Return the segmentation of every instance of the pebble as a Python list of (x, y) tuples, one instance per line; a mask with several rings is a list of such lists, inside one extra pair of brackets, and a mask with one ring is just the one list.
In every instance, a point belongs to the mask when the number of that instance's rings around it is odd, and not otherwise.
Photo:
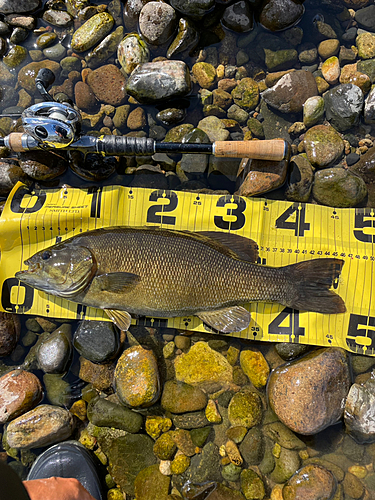
[(177, 20), (174, 8), (166, 3), (152, 1), (146, 3), (141, 10), (139, 17), (139, 30), (145, 41), (151, 45), (158, 46), (167, 42), (174, 32), (177, 26)]
[(143, 423), (142, 415), (131, 410), (119, 404), (107, 400), (103, 398), (93, 398), (90, 402), (87, 409), (87, 417), (92, 424), (96, 426), (113, 427), (119, 429), (121, 429), (133, 434), (139, 432)]
[(352, 385), (348, 394), (345, 404), (344, 420), (347, 431), (350, 435), (354, 437), (357, 442), (364, 443), (368, 443), (375, 442), (375, 416), (374, 412), (375, 408), (375, 380), (373, 374), (363, 385), (355, 384)]
[(120, 348), (120, 341), (118, 333), (111, 322), (105, 321), (91, 321), (85, 320), (80, 323), (73, 337), (73, 345), (80, 355), (95, 363), (102, 363), (114, 358), (117, 354)]
[(186, 95), (190, 90), (191, 85), (189, 71), (187, 65), (182, 61), (158, 61), (139, 64), (131, 74), (126, 84), (126, 92), (132, 96), (139, 102), (144, 104), (160, 102), (173, 97), (178, 97)]
[[(21, 326), (20, 320), (18, 315), (2, 312), (0, 312), (0, 357), (9, 356), (15, 348), (20, 336)], [(0, 194), (4, 191), (3, 182), (0, 176)], [(1, 167), (1, 171), (3, 171), (3, 165), (9, 165), (6, 163), (0, 163)], [(14, 185), (14, 181), (18, 178), (13, 179), (13, 186), (9, 186), (9, 192)]]
[(176, 380), (182, 382), (202, 388), (207, 387), (219, 387), (224, 386), (232, 382), (233, 378), (232, 370), (231, 366), (223, 355), (212, 349), (204, 342), (196, 342), (187, 353), (184, 353), (175, 359), (174, 364), (176, 376)]
[(243, 78), (237, 86), (231, 91), (231, 95), (235, 104), (249, 112), (256, 107), (259, 101), (259, 89), (258, 85), (254, 79), (250, 78)]
[(180, 55), (186, 52), (192, 52), (198, 44), (199, 38), (199, 34), (191, 21), (185, 18), (180, 18), (178, 25), (178, 32), (176, 36), (167, 50), (167, 58), (169, 59), (173, 57), (178, 54)]
[(29, 12), (34, 10), (39, 7), (39, 0), (0, 0), (0, 14), (18, 13)]
[(49, 9), (44, 12), (43, 16), (43, 20), (50, 24), (59, 28), (64, 28), (69, 26), (73, 23), (73, 19), (69, 14), (68, 12), (57, 10)]
[(71, 47), (73, 51), (79, 52), (83, 52), (89, 49), (95, 45), (108, 35), (112, 28), (114, 23), (113, 17), (108, 12), (101, 12), (96, 14), (89, 19), (79, 28), (74, 33), (71, 42)]
[(224, 12), (222, 17), (221, 22), (225, 27), (238, 33), (244, 33), (249, 31), (253, 29), (253, 12), (247, 2), (241, 0), (227, 7)]
[(135, 34), (129, 34), (122, 39), (118, 46), (117, 52), (117, 56), (120, 63), (122, 67), (126, 74), (130, 75), (132, 72), (138, 65), (149, 61), (150, 57), (150, 52), (147, 45), (144, 41), (139, 35)]
[(159, 464), (154, 464), (140, 471), (135, 479), (134, 484), (135, 495), (138, 500), (149, 500), (153, 497), (155, 497), (155, 491), (157, 491), (158, 498), (161, 500), (167, 499), (170, 485), (170, 477), (162, 474), (159, 470)]
[(146, 117), (144, 109), (141, 107), (137, 107), (130, 112), (127, 119), (127, 127), (131, 130), (135, 130), (144, 128), (146, 125)]
[(291, 478), (287, 482), (283, 487), (282, 494), (284, 500), (308, 500), (325, 499), (327, 500), (333, 497), (336, 489), (336, 482), (334, 477), (331, 472), (322, 467), (315, 465), (307, 465), (303, 467)]
[[(55, 443), (60, 442), (70, 437), (74, 428), (74, 422), (72, 414), (67, 410), (56, 406), (48, 405), (41, 405), (13, 420), (7, 425), (7, 443), (12, 448), (23, 449), (38, 448), (44, 446), (49, 446)], [(41, 420), (43, 423), (42, 427), (40, 424)]]
[(207, 404), (207, 395), (200, 389), (189, 384), (172, 380), (170, 380), (165, 382), (161, 399), (161, 405), (164, 410), (169, 411), (176, 414), (200, 410), (205, 408)]
[(239, 180), (241, 183), (237, 192), (240, 196), (253, 196), (271, 191), (278, 188), (283, 185), (287, 177), (288, 169), (288, 161), (284, 160), (279, 162), (264, 160), (250, 160), (245, 157), (242, 161), (244, 171)]
[(125, 78), (117, 66), (111, 64), (107, 64), (96, 69), (90, 72), (87, 77), (87, 83), (98, 100), (100, 102), (116, 106), (122, 105), (127, 100), (125, 88), (126, 82)]
[(124, 30), (123, 26), (118, 26), (115, 31), (106, 36), (95, 48), (85, 56), (85, 60), (89, 68), (95, 68), (99, 66), (105, 62), (109, 57), (115, 54), (122, 39), (124, 35)]
[(262, 93), (262, 97), (267, 104), (284, 113), (298, 113), (302, 111), (303, 105), (308, 98), (315, 96), (317, 96), (318, 93), (315, 80), (312, 74), (307, 71), (300, 70), (298, 71), (290, 72), (281, 77), (274, 86), (266, 90)]
[(76, 104), (79, 108), (79, 109), (84, 111), (88, 113), (93, 113), (98, 107), (98, 102), (93, 92), (89, 86), (85, 82), (79, 81), (75, 84), (74, 91), (74, 95)]
[(265, 494), (265, 486), (262, 479), (254, 470), (250, 469), (244, 469), (241, 473), (240, 477), (241, 489), (246, 499), (258, 499), (260, 500), (264, 498)]
[(342, 417), (344, 402), (350, 387), (350, 377), (346, 352), (338, 348), (330, 348), (328, 349), (321, 349), (273, 370), (270, 376), (268, 390), (269, 403), (272, 409), (283, 423), (293, 431), (302, 434), (309, 435), (314, 434), (337, 422)]
[(113, 376), (114, 372), (114, 364), (96, 364), (80, 356), (80, 363), (79, 378), (87, 382), (92, 384), (94, 388), (102, 391), (112, 387)]
[(19, 154), (19, 165), (25, 174), (35, 180), (44, 181), (54, 179), (64, 173), (67, 168), (67, 161), (62, 157), (51, 152), (37, 151), (29, 151)]
[(248, 428), (254, 427), (259, 424), (262, 418), (262, 414), (261, 399), (257, 393), (248, 390), (244, 390), (236, 393), (231, 400), (228, 409), (228, 417), (232, 426), (242, 426)]
[(192, 72), (198, 83), (201, 88), (205, 89), (209, 89), (213, 87), (215, 83), (216, 77), (216, 71), (213, 65), (205, 62), (199, 62), (194, 64), (192, 68)]
[(214, 6), (214, 0), (172, 0), (171, 4), (174, 9), (194, 20), (198, 20), (202, 18), (206, 14), (211, 11)]
[(312, 166), (319, 168), (325, 168), (335, 164), (342, 156), (344, 149), (344, 143), (341, 137), (333, 127), (322, 125), (316, 125), (307, 131), (304, 137), (304, 146), (308, 159)]
[(152, 351), (147, 350), (140, 346), (134, 346), (125, 350), (118, 360), (116, 366), (114, 376), (114, 387), (117, 395), (122, 403), (127, 406), (144, 408), (152, 405), (160, 398), (160, 383), (157, 362)]
[(55, 44), (55, 45), (48, 47), (43, 50), (43, 54), (46, 58), (51, 60), (60, 61), (65, 57), (66, 53), (66, 48), (60, 43)]
[(0, 423), (2, 424), (19, 416), (36, 406), (41, 400), (43, 396), (43, 392), (41, 384), (38, 378), (32, 373), (22, 370), (13, 370), (0, 378)]
[(361, 90), (358, 86), (351, 83), (346, 84), (342, 84), (327, 92), (324, 96), (326, 115), (327, 119), (335, 129), (341, 132), (345, 131), (356, 125), (359, 121), (360, 114), (361, 114), (364, 102), (363, 94)]
[(328, 39), (330, 40), (325, 40), (321, 42), (318, 46), (318, 52), (320, 56), (324, 59), (327, 59), (338, 54), (340, 47), (340, 43), (338, 39)]
[(230, 134), (229, 132), (225, 127), (224, 123), (218, 118), (214, 116), (209, 116), (199, 121), (198, 128), (202, 130), (206, 133), (209, 138), (210, 142), (220, 141), (224, 141), (228, 139)]
[(172, 422), (170, 418), (158, 416), (146, 416), (145, 429), (147, 434), (155, 440), (161, 435), (159, 434), (169, 431), (172, 426)]
[(357, 36), (356, 41), (356, 46), (358, 50), (358, 56), (362, 59), (370, 59), (374, 58), (375, 54), (375, 34), (367, 32), (366, 33), (362, 33)]
[(313, 196), (320, 204), (334, 207), (343, 208), (355, 207), (367, 196), (367, 188), (365, 183), (362, 178), (353, 174), (349, 171), (341, 167), (323, 169), (315, 174), (314, 183), (312, 191)]
[(70, 336), (67, 333), (65, 328), (61, 327), (54, 332), (42, 343), (40, 345), (37, 352), (37, 359), (40, 369), (47, 373), (61, 373), (65, 372), (71, 359), (72, 353), (72, 348)]
[(324, 116), (325, 106), (324, 99), (319, 96), (314, 96), (309, 98), (304, 102), (303, 107), (303, 122), (307, 129), (317, 124), (323, 120)]
[(240, 358), (240, 363), (241, 367), (244, 372), (248, 377), (250, 381), (256, 388), (260, 388), (265, 386), (267, 382), (270, 370), (268, 364), (263, 355), (260, 351), (252, 350), (249, 349), (241, 351)]
[(262, 8), (259, 19), (260, 24), (268, 30), (275, 31), (283, 30), (292, 26), (299, 20), (304, 12), (304, 8), (302, 4), (296, 3), (292, 0), (268, 0), (262, 4)]

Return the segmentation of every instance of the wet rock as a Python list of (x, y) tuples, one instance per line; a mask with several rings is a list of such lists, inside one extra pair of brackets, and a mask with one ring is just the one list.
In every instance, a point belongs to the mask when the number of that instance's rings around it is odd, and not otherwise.
[(369, 93), (365, 101), (364, 110), (364, 115), (365, 123), (370, 124), (375, 123), (375, 88), (369, 92)]
[(159, 464), (154, 464), (142, 470), (137, 476), (134, 482), (134, 487), (136, 498), (139, 500), (149, 500), (156, 497), (155, 494), (157, 491), (157, 498), (161, 500), (168, 500), (169, 487), (170, 483), (170, 478), (159, 471)]
[(126, 405), (132, 407), (146, 407), (155, 403), (160, 396), (160, 383), (157, 362), (153, 353), (140, 346), (134, 346), (125, 350), (117, 362), (114, 377), (114, 386), (117, 394), (121, 402)]
[(333, 127), (322, 125), (316, 125), (307, 131), (304, 138), (304, 146), (308, 159), (313, 166), (319, 168), (323, 168), (328, 167), (336, 163), (342, 155), (344, 150), (344, 144), (341, 137)]
[(267, 0), (263, 4), (259, 19), (260, 24), (271, 31), (276, 31), (283, 30), (292, 26), (301, 18), (305, 10), (302, 3), (289, 0), (284, 0), (280, 1), (274, 0)]
[(7, 442), (10, 447), (20, 449), (27, 449), (48, 446), (66, 439), (71, 436), (74, 426), (73, 416), (69, 411), (59, 407), (48, 405), (41, 405), (13, 420), (8, 424), (7, 431)]
[(334, 85), (339, 82), (338, 81), (340, 76), (340, 67), (339, 60), (337, 57), (333, 56), (323, 62), (321, 69), (323, 77), (330, 85)]
[(353, 384), (351, 387), (345, 403), (344, 421), (347, 431), (358, 443), (368, 443), (375, 442), (375, 377), (373, 372), (371, 376), (363, 385)]
[(172, 42), (167, 51), (167, 57), (170, 58), (174, 57), (176, 54), (180, 54), (188, 51), (191, 52), (195, 48), (198, 43), (199, 39), (199, 35), (197, 31), (189, 19), (180, 18), (178, 26), (178, 32), (175, 38)]
[(240, 479), (241, 485), (241, 489), (244, 494), (246, 499), (261, 500), (265, 497), (265, 486), (262, 479), (256, 472), (251, 469), (245, 469), (241, 472)]
[(95, 363), (101, 363), (115, 357), (120, 347), (119, 336), (112, 323), (107, 321), (91, 321), (85, 320), (80, 323), (74, 335), (73, 344), (81, 356)]
[(85, 83), (79, 80), (75, 85), (74, 91), (75, 101), (78, 108), (88, 113), (94, 113), (98, 106), (98, 102), (93, 92), (89, 86)]
[(131, 95), (139, 102), (144, 104), (157, 102), (165, 100), (169, 98), (182, 96), (187, 94), (190, 90), (190, 77), (188, 68), (184, 62), (180, 61), (157, 61), (138, 65), (132, 73), (127, 82), (126, 87), (127, 93)]
[(137, 65), (144, 63), (149, 61), (150, 55), (149, 49), (146, 44), (139, 35), (133, 33), (128, 35), (124, 38), (123, 38), (118, 47), (117, 54), (118, 59), (124, 71), (129, 75), (130, 75)]
[[(359, 8), (359, 9), (355, 14), (355, 19), (361, 28), (362, 28), (369, 31), (374, 31), (375, 27), (375, 7), (374, 5), (371, 5), (367, 6), (363, 6), (363, 8)], [(368, 2), (363, 2), (366, 3)]]
[(232, 426), (243, 426), (249, 428), (253, 427), (259, 424), (262, 418), (262, 412), (261, 399), (257, 393), (247, 390), (243, 390), (236, 393), (232, 398), (228, 408), (228, 417)]
[(172, 425), (172, 422), (170, 418), (158, 416), (148, 416), (146, 418), (145, 429), (148, 435), (150, 435), (153, 439), (157, 439), (162, 433), (169, 431)]
[(0, 0), (0, 14), (18, 13), (29, 12), (34, 10), (39, 7), (39, 0)]
[(323, 120), (325, 108), (324, 107), (324, 99), (319, 96), (315, 96), (308, 98), (305, 102), (303, 106), (303, 122), (306, 128), (310, 128), (318, 123)]
[(285, 195), (288, 200), (302, 202), (307, 202), (310, 196), (314, 178), (312, 167), (305, 155), (298, 155), (292, 157), (290, 160), (290, 175), (287, 188), (285, 192)]
[(192, 412), (205, 408), (207, 403), (207, 395), (200, 389), (191, 385), (173, 380), (169, 380), (164, 385), (161, 401), (161, 405), (164, 410), (179, 414), (179, 413)]
[(128, 434), (128, 435), (116, 438), (108, 443), (100, 443), (102, 449), (107, 456), (109, 461), (109, 465), (108, 470), (117, 485), (119, 485), (122, 491), (129, 495), (134, 495), (134, 482), (137, 475), (144, 469), (156, 463), (156, 458), (153, 453), (153, 448), (154, 442), (149, 436), (140, 434)]
[(357, 36), (356, 40), (356, 44), (358, 51), (358, 56), (362, 59), (372, 59), (375, 55), (375, 34), (367, 32), (366, 33), (362, 33)]
[(69, 14), (68, 12), (49, 9), (44, 12), (43, 16), (43, 20), (52, 25), (60, 28), (65, 27), (67, 27), (72, 24), (73, 20), (73, 19)]
[(130, 106), (128, 105), (123, 105), (116, 108), (115, 114), (113, 118), (113, 123), (116, 128), (120, 129), (126, 126), (127, 119), (130, 111)]
[(214, 116), (209, 116), (199, 121), (198, 128), (202, 130), (206, 133), (209, 138), (211, 142), (227, 140), (230, 134), (223, 123), (220, 119)]
[(265, 160), (254, 160), (242, 159), (243, 172), (241, 175), (241, 183), (237, 192), (241, 196), (253, 196), (271, 191), (283, 185), (286, 179), (288, 168), (288, 161), (284, 160), (277, 162)]
[(162, 434), (155, 442), (153, 449), (153, 451), (157, 458), (161, 460), (171, 460), (176, 451), (177, 447), (174, 441), (173, 437), (174, 431), (169, 431)]
[(281, 70), (288, 69), (294, 66), (298, 59), (298, 52), (294, 49), (272, 50), (264, 47), (265, 62), (266, 66), (269, 71), (277, 71)]
[(19, 164), (25, 174), (36, 180), (44, 181), (53, 179), (61, 175), (66, 171), (67, 165), (67, 161), (60, 156), (52, 152), (34, 151), (28, 151), (19, 155)]
[(204, 62), (199, 62), (194, 64), (192, 68), (193, 75), (194, 75), (200, 87), (205, 89), (209, 89), (213, 87), (216, 79), (216, 72), (215, 68), (211, 64)]
[(80, 356), (80, 366), (79, 377), (86, 382), (91, 383), (93, 387), (99, 390), (105, 390), (111, 387), (112, 385), (114, 370), (114, 364), (95, 364), (88, 360)]
[(249, 465), (258, 465), (262, 461), (264, 453), (264, 448), (265, 446), (263, 436), (259, 428), (260, 427), (252, 427), (247, 433), (240, 445), (239, 448), (241, 455), (246, 463)]
[[(185, 172), (197, 174), (205, 172), (208, 164), (208, 160), (207, 155), (191, 154), (183, 154), (181, 160), (180, 165), (181, 169)], [(210, 141), (208, 135), (202, 130), (195, 128), (188, 133), (183, 139), (183, 143), (209, 143)]]
[(362, 111), (364, 101), (362, 91), (356, 85), (350, 84), (341, 84), (332, 89), (324, 95), (326, 114), (327, 119), (337, 130), (342, 132), (352, 127), (358, 123), (361, 111)]
[(41, 400), (43, 396), (43, 391), (39, 379), (33, 374), (29, 372), (21, 370), (13, 370), (0, 378), (0, 423), (2, 424), (19, 416), (36, 406)]
[(65, 57), (66, 53), (66, 48), (60, 43), (58, 43), (54, 45), (43, 50), (43, 55), (47, 58), (52, 60), (59, 61)]
[(320, 56), (324, 59), (327, 59), (338, 54), (340, 47), (340, 43), (338, 39), (328, 39), (330, 40), (325, 40), (320, 43), (318, 47), (318, 52)]
[(263, 355), (260, 351), (252, 350), (243, 350), (240, 355), (240, 363), (241, 367), (244, 372), (248, 377), (251, 382), (256, 388), (260, 388), (265, 386), (267, 382), (268, 377), (270, 370), (268, 364)]
[(261, 122), (257, 119), (252, 117), (247, 121), (247, 126), (254, 137), (261, 139), (264, 139), (265, 136), (263, 126)]
[(231, 120), (234, 120), (241, 124), (243, 124), (247, 122), (248, 118), (248, 112), (238, 106), (239, 105), (234, 104), (227, 110), (227, 118)]
[(344, 493), (346, 497), (358, 499), (362, 497), (364, 492), (364, 487), (360, 479), (353, 474), (348, 471), (345, 475), (343, 482), (343, 487)]
[(124, 35), (124, 30), (122, 26), (118, 26), (115, 31), (106, 36), (94, 49), (85, 56), (85, 60), (89, 68), (96, 68), (102, 64), (111, 56), (115, 54), (122, 39)]
[(297, 113), (302, 111), (303, 105), (308, 98), (318, 95), (315, 79), (309, 71), (300, 70), (285, 74), (274, 86), (266, 90), (262, 93), (262, 97), (266, 102), (267, 104), (284, 113)]
[(139, 28), (142, 35), (146, 42), (152, 45), (158, 46), (164, 44), (171, 37), (175, 30), (177, 23), (175, 10), (169, 4), (165, 3), (151, 1), (146, 3), (140, 12), (139, 21)]
[(249, 3), (242, 0), (227, 7), (224, 12), (221, 22), (227, 28), (238, 33), (244, 33), (249, 31), (253, 29), (253, 13), (250, 7)]
[(285, 449), (287, 448), (280, 447), (274, 458), (275, 465), (272, 471), (269, 476), (271, 480), (277, 483), (284, 483), (299, 469), (300, 465), (300, 458), (297, 451), (291, 450)]
[(102, 40), (112, 29), (114, 22), (113, 16), (106, 12), (101, 12), (96, 14), (86, 21), (81, 27), (77, 29), (73, 35), (71, 43), (71, 48), (77, 52), (83, 52), (89, 49)]
[[(18, 82), (29, 94), (34, 95), (37, 91), (35, 85), (35, 79), (40, 69), (45, 68), (51, 70), (54, 74), (56, 79), (58, 79), (60, 72), (60, 65), (57, 61), (44, 60), (37, 62), (32, 62), (21, 68), (18, 74)], [(1, 70), (0, 72), (0, 78), (1, 76)]]
[(371, 356), (361, 355), (356, 355), (358, 356), (353, 355), (351, 358), (352, 364), (352, 368), (355, 375), (360, 374), (368, 371), (375, 363), (375, 358)]
[(332, 498), (336, 489), (336, 482), (334, 477), (331, 472), (324, 468), (316, 465), (311, 464), (301, 468), (297, 473), (290, 478), (284, 486), (282, 492), (283, 498), (286, 500), (296, 500), (300, 499), (309, 500), (314, 500), (317, 498), (327, 500)]
[(367, 188), (365, 183), (361, 177), (355, 175), (343, 168), (338, 167), (336, 168), (331, 168), (316, 172), (314, 182), (312, 193), (314, 198), (321, 204), (334, 207), (345, 208), (354, 207), (360, 203), (367, 195)]
[(342, 417), (344, 401), (350, 388), (350, 375), (345, 351), (338, 348), (330, 348), (328, 349), (320, 349), (300, 359), (289, 363), (273, 370), (270, 376), (268, 391), (270, 406), (282, 422), (295, 432), (307, 435), (316, 433), (337, 422)]
[(172, 0), (171, 3), (172, 7), (178, 11), (194, 20), (198, 20), (202, 18), (206, 14), (214, 7), (214, 0)]
[(306, 447), (305, 443), (298, 438), (292, 431), (281, 422), (277, 421), (264, 426), (263, 427), (263, 434), (271, 439), (278, 444), (284, 448), (293, 450), (300, 450)]
[(218, 447), (213, 443), (209, 441), (203, 448), (201, 453), (192, 457), (190, 466), (184, 474), (180, 476), (175, 476), (174, 479), (179, 483), (185, 483), (188, 479), (192, 483), (198, 484), (199, 483), (203, 483), (207, 481), (220, 481), (221, 479), (220, 468), (217, 466), (219, 462), (220, 458)]
[(364, 73), (357, 71), (357, 64), (348, 64), (342, 69), (340, 77), (340, 83), (351, 83), (358, 86), (362, 90), (363, 94), (367, 94), (371, 88), (371, 82), (369, 76)]
[(115, 172), (117, 163), (116, 158), (112, 156), (102, 157), (104, 156), (94, 153), (89, 153), (84, 156), (81, 152), (76, 151), (71, 154), (70, 168), (73, 172), (84, 180), (95, 181), (100, 181), (108, 178)]
[(195, 429), (204, 428), (210, 424), (206, 417), (204, 411), (193, 412), (185, 413), (181, 415), (172, 415), (172, 420), (175, 427), (183, 429)]
[(131, 187), (141, 187), (155, 189), (168, 189), (168, 181), (165, 175), (161, 169), (158, 165), (142, 165), (135, 170), (133, 179), (130, 183)]
[(257, 83), (251, 78), (243, 78), (237, 86), (232, 90), (231, 95), (233, 99), (234, 103), (248, 111), (250, 111), (256, 107), (258, 103), (259, 99), (259, 88)]
[[(18, 315), (8, 313), (0, 312), (0, 357), (7, 356), (11, 354), (15, 347), (19, 339), (21, 327), (20, 321)], [(1, 188), (0, 191), (1, 194)]]
[(102, 398), (95, 398), (90, 401), (87, 410), (87, 416), (90, 422), (94, 425), (102, 427), (112, 427), (124, 430), (130, 433), (137, 433), (141, 429), (143, 422), (142, 415), (126, 408), (125, 407)]
[(191, 124), (185, 123), (172, 128), (167, 133), (165, 137), (165, 142), (182, 142), (187, 135), (194, 130), (194, 126)]
[(144, 109), (140, 107), (137, 107), (130, 112), (128, 116), (127, 123), (127, 127), (131, 130), (135, 130), (144, 128), (146, 125), (146, 118)]
[(156, 116), (156, 119), (162, 123), (166, 125), (172, 125), (180, 122), (184, 119), (186, 115), (186, 111), (184, 109), (172, 108), (166, 108), (166, 109), (159, 111)]
[(37, 48), (42, 49), (46, 48), (54, 43), (57, 39), (57, 34), (53, 32), (45, 32), (47, 33), (42, 33), (36, 40), (36, 44)]
[(125, 84), (126, 82), (124, 77), (119, 69), (115, 65), (109, 64), (100, 67), (88, 74), (87, 79), (87, 83), (90, 87), (98, 100), (101, 102), (115, 106), (123, 104), (126, 100)]
[(72, 389), (70, 384), (65, 378), (63, 374), (51, 374), (45, 373), (43, 376), (43, 382), (46, 392), (46, 396), (49, 403), (55, 406), (67, 407), (71, 405), (72, 399)]
[(61, 328), (52, 333), (39, 347), (37, 354), (38, 363), (41, 369), (46, 373), (62, 373), (66, 371), (68, 364), (71, 360), (72, 352), (71, 340), (67, 334)]
[(226, 385), (232, 382), (232, 368), (224, 356), (210, 348), (205, 342), (196, 342), (186, 354), (182, 354), (176, 358), (174, 363), (177, 380), (195, 386), (201, 387), (219, 386)]
[(7, 54), (3, 59), (4, 64), (10, 68), (13, 69), (20, 65), (27, 57), (27, 50), (25, 47), (18, 45), (13, 45), (15, 46), (11, 47)]

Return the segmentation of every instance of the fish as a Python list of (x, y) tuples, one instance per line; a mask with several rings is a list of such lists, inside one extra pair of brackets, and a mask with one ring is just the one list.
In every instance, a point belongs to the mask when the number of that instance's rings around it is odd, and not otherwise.
[(28, 269), (16, 272), (16, 278), (40, 291), (84, 305), (104, 310), (108, 316), (121, 330), (126, 331), (131, 323), (131, 315), (162, 318), (196, 316), (212, 329), (222, 333), (238, 332), (248, 327), (251, 319), (249, 311), (242, 306), (250, 302), (273, 302), (295, 309), (328, 314), (344, 313), (346, 309), (343, 299), (330, 288), (335, 280), (339, 278), (344, 261), (336, 258), (324, 258), (307, 260), (281, 267), (271, 267), (258, 264), (258, 246), (253, 240), (236, 234), (212, 231), (204, 232), (193, 232), (146, 226), (142, 227), (106, 227), (77, 234), (62, 242), (39, 251), (24, 262)]

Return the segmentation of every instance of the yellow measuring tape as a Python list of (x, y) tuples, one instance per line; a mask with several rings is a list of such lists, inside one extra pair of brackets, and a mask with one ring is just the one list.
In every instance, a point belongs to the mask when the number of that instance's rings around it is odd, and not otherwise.
[[(18, 183), (9, 196), (0, 220), (0, 289), (1, 293), (0, 310), (10, 312), (31, 314), (63, 319), (108, 319), (103, 311), (81, 305), (40, 292), (20, 283), (14, 276), (16, 272), (27, 267), (22, 262), (38, 251), (84, 231), (110, 226), (155, 226), (181, 230), (200, 231), (228, 231), (253, 239), (259, 244), (260, 264), (272, 266), (285, 266), (301, 260), (323, 257), (338, 257), (346, 261), (340, 279), (334, 286), (338, 294), (344, 299), (347, 309), (346, 314), (328, 315), (295, 311), (276, 304), (254, 303), (248, 305), (252, 318), (249, 328), (233, 335), (240, 338), (278, 342), (291, 342), (327, 346), (339, 346), (354, 352), (375, 355), (375, 302), (373, 298), (375, 282), (375, 210), (370, 208), (340, 209), (308, 204), (239, 197), (235, 195), (214, 195), (112, 186), (80, 189), (68, 187), (30, 191), (25, 185)], [(200, 331), (208, 331), (197, 317), (167, 319), (143, 318), (132, 322), (146, 326), (167, 327)]]

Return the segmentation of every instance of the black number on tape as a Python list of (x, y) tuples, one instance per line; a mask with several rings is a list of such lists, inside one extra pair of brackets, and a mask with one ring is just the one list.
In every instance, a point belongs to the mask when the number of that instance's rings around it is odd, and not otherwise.
[[(310, 229), (310, 223), (305, 222), (306, 210), (305, 204), (294, 203), (277, 218), (276, 223), (277, 228), (294, 230), (296, 236), (304, 236), (304, 232)], [(296, 221), (287, 221), (295, 212), (296, 214)]]
[(375, 243), (375, 234), (367, 234), (363, 232), (363, 228), (375, 228), (375, 217), (374, 210), (370, 208), (355, 208), (355, 229), (352, 231), (356, 239), (362, 242), (368, 242)]
[(169, 204), (167, 205), (162, 204), (150, 206), (147, 212), (147, 222), (152, 223), (172, 225), (176, 225), (176, 217), (174, 216), (164, 215), (165, 212), (171, 212), (177, 208), (178, 203), (178, 199), (177, 194), (173, 192), (168, 190), (158, 190), (154, 191), (150, 194), (149, 201), (156, 202), (160, 199), (165, 199), (169, 200)]
[[(290, 308), (286, 308), (268, 325), (268, 333), (271, 335), (289, 335), (291, 342), (299, 343), (299, 337), (305, 335), (305, 328), (299, 325), (299, 311)], [(289, 322), (287, 326), (279, 326), (288, 318)]]
[(88, 190), (88, 194), (92, 194), (91, 206), (90, 211), (90, 217), (92, 217), (98, 219), (100, 218), (101, 212), (102, 193), (102, 189), (100, 186), (99, 188), (94, 186), (95, 187), (90, 187)]
[[(5, 311), (16, 313), (24, 313), (29, 310), (33, 306), (34, 289), (26, 284), (20, 283), (18, 279), (14, 277), (6, 279), (3, 284), (1, 296), (1, 300), (2, 306)], [(13, 287), (19, 287), (19, 292), (15, 295), (19, 296), (23, 294), (23, 303), (12, 302), (11, 298), (12, 292)], [(21, 288), (23, 290), (21, 293)]]
[(218, 228), (226, 230), (238, 230), (242, 228), (245, 224), (245, 217), (244, 212), (246, 208), (246, 203), (244, 199), (239, 196), (235, 195), (226, 195), (220, 197), (216, 205), (218, 207), (224, 207), (228, 204), (235, 204), (238, 206), (235, 208), (227, 208), (227, 216), (235, 216), (236, 220), (232, 222), (230, 221), (225, 221), (222, 216), (214, 216), (214, 223)]
[[(36, 190), (32, 196), (29, 190), (26, 186), (21, 186), (15, 193), (11, 201), (10, 208), (13, 213), (34, 213), (40, 210), (43, 206), (46, 200), (46, 193)], [(21, 207), (22, 201), (26, 195), (36, 197), (37, 199), (33, 206), (26, 208)]]
[(375, 317), (361, 315), (355, 314), (351, 314), (350, 316), (346, 342), (349, 348), (354, 352), (365, 353), (370, 349), (373, 351), (375, 347)]

